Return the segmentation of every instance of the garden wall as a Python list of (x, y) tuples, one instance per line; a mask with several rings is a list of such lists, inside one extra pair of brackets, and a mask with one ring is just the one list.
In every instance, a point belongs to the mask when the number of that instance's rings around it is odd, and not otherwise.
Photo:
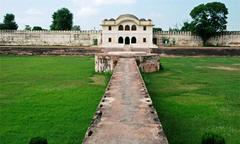
[[(203, 42), (201, 38), (200, 37), (195, 35), (190, 32), (175, 32), (164, 31), (160, 32), (155, 32), (153, 35), (154, 40), (153, 41), (160, 47), (164, 46), (189, 47), (199, 47), (203, 46)], [(228, 31), (230, 32), (225, 32), (220, 34), (217, 36), (211, 38), (207, 41), (208, 45), (215, 46), (231, 47), (239, 47), (240, 45), (240, 31)]]
[[(102, 44), (102, 38), (101, 31), (43, 31), (28, 31), (16, 30), (18, 31), (10, 30), (4, 30), (0, 32), (0, 45), (21, 46), (31, 45), (32, 46), (36, 45), (41, 46), (98, 46)], [(203, 43), (201, 38), (195, 35), (190, 32), (173, 32), (164, 31), (160, 32), (153, 32), (153, 41), (157, 46), (161, 47), (165, 46), (180, 47), (201, 47)], [(240, 31), (232, 31), (230, 32), (224, 32), (217, 36), (210, 38), (207, 42), (210, 46), (236, 47), (240, 47)]]
[(52, 46), (62, 45), (67, 46), (90, 46), (99, 45), (101, 40), (101, 32), (99, 31), (26, 31), (16, 30), (18, 31), (12, 30), (7, 30), (3, 31), (0, 31), (0, 45), (38, 45), (45, 46), (43, 45)]

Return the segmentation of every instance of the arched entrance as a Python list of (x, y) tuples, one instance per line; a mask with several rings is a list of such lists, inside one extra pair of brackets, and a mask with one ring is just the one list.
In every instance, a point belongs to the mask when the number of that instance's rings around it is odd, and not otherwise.
[(119, 44), (123, 44), (123, 37), (119, 37), (118, 42)]
[(129, 31), (130, 30), (130, 26), (128, 25), (125, 26), (125, 31)]
[(123, 25), (120, 25), (118, 29), (119, 31), (123, 31), (124, 27), (123, 29)]
[(136, 37), (132, 37), (131, 42), (132, 44), (136, 44), (136, 41), (137, 43)]
[(125, 39), (125, 44), (128, 45), (130, 44), (130, 39), (131, 38), (127, 37)]

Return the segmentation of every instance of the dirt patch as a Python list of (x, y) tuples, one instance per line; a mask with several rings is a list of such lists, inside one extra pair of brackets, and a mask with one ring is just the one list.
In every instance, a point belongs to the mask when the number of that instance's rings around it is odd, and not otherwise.
[(194, 91), (192, 90), (197, 90), (205, 86), (202, 84), (193, 84), (183, 85), (185, 84), (178, 86), (177, 89), (183, 90)]
[(89, 79), (91, 79), (91, 84), (98, 85), (105, 85), (105, 77), (102, 75), (95, 75)]
[(234, 63), (236, 64), (231, 64), (235, 66), (240, 66), (240, 63)]
[(165, 99), (170, 102), (174, 102), (181, 105), (207, 105), (205, 106), (209, 105), (213, 105), (220, 104), (224, 102), (224, 98), (226, 97), (222, 96), (213, 96), (198, 94), (192, 94), (186, 93), (184, 94), (179, 96), (175, 96), (167, 98)]
[(240, 69), (231, 67), (221, 66), (197, 66), (197, 68), (205, 68), (219, 70), (232, 71), (240, 71)]

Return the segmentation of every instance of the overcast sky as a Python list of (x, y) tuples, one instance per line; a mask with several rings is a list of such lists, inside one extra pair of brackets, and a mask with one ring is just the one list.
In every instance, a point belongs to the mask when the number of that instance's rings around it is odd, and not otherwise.
[[(29, 25), (31, 26), (38, 25), (48, 29), (50, 25), (52, 20), (51, 15), (52, 17), (53, 12), (63, 7), (68, 8), (74, 15), (74, 25), (80, 25), (82, 29), (100, 29), (100, 24), (103, 19), (108, 18), (115, 18), (122, 14), (130, 13), (135, 15), (140, 18), (152, 19), (156, 27), (160, 27), (167, 31), (171, 27), (182, 24), (185, 20), (191, 20), (189, 14), (192, 9), (196, 6), (201, 3), (205, 3), (215, 1), (213, 0), (0, 0), (0, 22), (2, 22), (3, 18), (6, 13), (13, 13), (15, 16), (20, 29), (24, 29), (25, 25)], [(219, 2), (223, 2), (229, 10), (228, 21), (228, 30), (240, 30), (240, 0), (218, 0)]]

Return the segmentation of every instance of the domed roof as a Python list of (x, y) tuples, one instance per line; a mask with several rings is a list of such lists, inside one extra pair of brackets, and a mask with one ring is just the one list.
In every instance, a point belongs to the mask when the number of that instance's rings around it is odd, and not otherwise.
[(122, 14), (124, 15), (120, 15), (117, 19), (119, 19), (124, 17), (128, 17), (133, 18), (138, 20), (138, 19), (135, 15), (129, 14)]

